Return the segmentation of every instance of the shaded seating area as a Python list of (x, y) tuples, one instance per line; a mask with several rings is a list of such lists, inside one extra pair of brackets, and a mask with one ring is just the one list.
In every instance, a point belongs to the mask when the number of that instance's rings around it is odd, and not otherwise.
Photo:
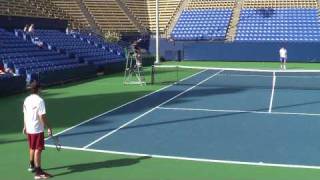
[(48, 48), (65, 54), (76, 59), (80, 62), (83, 62), (87, 64), (92, 64), (96, 66), (96, 68), (106, 68), (110, 64), (116, 62), (120, 62), (120, 63), (124, 62), (124, 56), (122, 52), (118, 52), (115, 50), (110, 50), (110, 48), (106, 49), (102, 48), (102, 46), (95, 46), (94, 44), (90, 43), (91, 41), (88, 42), (86, 38), (79, 38), (83, 36), (81, 33), (76, 32), (69, 34), (56, 30), (36, 30), (34, 35), (40, 38), (48, 47)]

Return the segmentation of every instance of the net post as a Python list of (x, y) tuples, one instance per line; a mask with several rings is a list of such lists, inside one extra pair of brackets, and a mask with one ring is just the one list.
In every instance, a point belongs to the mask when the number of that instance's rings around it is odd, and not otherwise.
[(176, 82), (180, 81), (179, 80), (179, 66), (176, 66)]
[(156, 57), (155, 64), (159, 64), (160, 62), (159, 47), (159, 0), (156, 0)]
[(155, 68), (154, 65), (152, 65), (151, 70), (151, 84), (154, 84)]

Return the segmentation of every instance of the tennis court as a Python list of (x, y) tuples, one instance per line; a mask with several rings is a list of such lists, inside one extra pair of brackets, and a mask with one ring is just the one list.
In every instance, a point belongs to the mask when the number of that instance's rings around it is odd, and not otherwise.
[[(319, 107), (320, 99), (317, 95), (320, 75), (314, 72), (274, 71), (261, 70), (257, 71), (225, 69), (204, 69), (174, 84), (142, 97), (76, 125), (58, 133), (63, 148), (76, 150), (112, 153), (139, 156), (150, 156), (163, 158), (226, 163), (309, 168), (320, 168), (320, 159), (318, 152), (320, 145), (318, 138), (320, 134), (320, 111)], [(54, 143), (48, 138), (47, 146), (54, 147)]]

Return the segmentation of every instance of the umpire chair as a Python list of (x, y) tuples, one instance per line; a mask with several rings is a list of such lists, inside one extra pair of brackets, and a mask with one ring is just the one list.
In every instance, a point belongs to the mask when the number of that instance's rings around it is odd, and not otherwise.
[(146, 85), (141, 58), (141, 54), (140, 54), (133, 48), (129, 49), (125, 49), (126, 63), (124, 77), (124, 84), (133, 84)]

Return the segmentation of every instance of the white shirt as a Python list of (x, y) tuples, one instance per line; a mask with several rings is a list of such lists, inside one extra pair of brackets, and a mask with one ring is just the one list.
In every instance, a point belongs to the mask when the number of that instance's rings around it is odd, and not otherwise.
[(279, 52), (281, 58), (287, 58), (287, 50), (285, 48), (281, 48)]
[(42, 124), (40, 120), (40, 116), (46, 114), (45, 104), (43, 100), (40, 96), (36, 94), (32, 94), (26, 98), (23, 105), (24, 119), (26, 130), (27, 133), (30, 134), (35, 134), (39, 133), (44, 132), (44, 124)]
[(33, 26), (30, 26), (28, 30), (29, 33), (34, 31), (34, 30)]

